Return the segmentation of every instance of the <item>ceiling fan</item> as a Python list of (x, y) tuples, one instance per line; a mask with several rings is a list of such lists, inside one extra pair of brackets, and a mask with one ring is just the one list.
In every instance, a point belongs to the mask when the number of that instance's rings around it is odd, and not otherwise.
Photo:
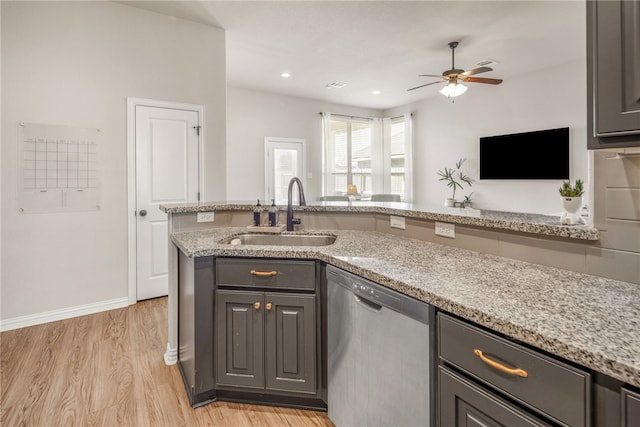
[(443, 80), (436, 81), (408, 89), (409, 91), (421, 88), (427, 86), (444, 82), (449, 83), (439, 92), (448, 97), (453, 97), (458, 96), (465, 92), (468, 88), (460, 82), (479, 83), (492, 84), (496, 85), (501, 83), (502, 79), (475, 77), (470, 76), (486, 72), (492, 71), (492, 68), (486, 67), (480, 67), (466, 71), (461, 69), (456, 69), (454, 63), (454, 57), (455, 49), (459, 44), (456, 40), (448, 43), (452, 53), (452, 65), (451, 69), (445, 71), (441, 75), (418, 75), (421, 77), (439, 77)]

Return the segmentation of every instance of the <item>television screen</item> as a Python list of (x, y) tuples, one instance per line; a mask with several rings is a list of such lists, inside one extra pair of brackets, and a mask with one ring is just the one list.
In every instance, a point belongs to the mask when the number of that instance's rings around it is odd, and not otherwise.
[(569, 180), (569, 127), (495, 136), (481, 137), (479, 145), (480, 149), (480, 179), (512, 180), (549, 180), (554, 179)]

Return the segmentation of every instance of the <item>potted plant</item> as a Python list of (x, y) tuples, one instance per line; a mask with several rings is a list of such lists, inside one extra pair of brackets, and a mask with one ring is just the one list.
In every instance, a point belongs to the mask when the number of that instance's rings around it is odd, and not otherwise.
[(561, 217), (561, 223), (566, 224), (574, 224), (583, 221), (577, 213), (582, 205), (582, 196), (584, 193), (584, 187), (582, 179), (577, 179), (573, 185), (572, 185), (570, 181), (564, 181), (559, 189), (559, 192), (561, 196), (563, 205), (565, 211)]
[(464, 196), (463, 203), (463, 207), (471, 207), (472, 203), (472, 198), (473, 192), (472, 192), (467, 195)]
[(463, 183), (471, 187), (474, 181), (473, 179), (466, 175), (461, 170), (462, 166), (467, 159), (462, 158), (456, 163), (455, 168), (445, 168), (437, 172), (438, 176), (440, 176), (439, 181), (445, 181), (448, 187), (452, 188), (452, 197), (445, 199), (444, 207), (453, 207), (456, 203), (455, 195), (457, 189), (463, 190)]

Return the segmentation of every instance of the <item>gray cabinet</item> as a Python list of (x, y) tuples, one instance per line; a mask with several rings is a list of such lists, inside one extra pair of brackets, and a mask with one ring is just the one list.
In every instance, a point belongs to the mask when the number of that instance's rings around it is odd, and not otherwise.
[(216, 295), (216, 365), (218, 385), (315, 394), (316, 390), (315, 374), (316, 368), (315, 296), (279, 293), (225, 290), (217, 290)]
[(589, 0), (587, 4), (587, 41), (588, 113), (588, 149), (626, 147), (636, 147), (640, 145), (640, 0)]
[(492, 393), (482, 388), (448, 368), (440, 366), (438, 378), (439, 384), (439, 427), (501, 427), (505, 426), (516, 427), (547, 426), (550, 425), (526, 413)]
[[(300, 394), (314, 397), (317, 393), (317, 330), (316, 295), (307, 291), (315, 289), (314, 263), (307, 261), (277, 261), (228, 258), (217, 260), (217, 276), (218, 288), (215, 293), (215, 350), (216, 384), (218, 388), (238, 390), (264, 391)], [(307, 293), (290, 291), (306, 289)], [(266, 290), (247, 290), (251, 287)]]
[[(475, 384), (473, 390), (481, 390), (489, 395), (496, 394), (526, 410), (531, 419), (547, 420), (562, 425), (578, 427), (587, 427), (591, 425), (591, 392), (592, 384), (591, 375), (584, 371), (490, 332), (441, 312), (438, 316), (438, 349), (440, 365), (454, 368), (465, 372), (468, 382)], [(502, 414), (496, 411), (494, 399), (490, 398), (479, 398), (472, 410), (489, 414)], [(448, 401), (440, 383), (440, 405), (441, 417), (448, 412), (453, 403)], [(458, 425), (446, 423), (442, 418), (441, 426)], [(494, 425), (480, 423), (476, 425)], [(506, 423), (505, 425), (523, 425)]]
[(622, 423), (623, 427), (636, 427), (640, 426), (640, 393), (636, 393), (624, 388), (623, 387), (621, 397), (622, 395)]
[(213, 352), (213, 316), (212, 303), (214, 296), (214, 278), (213, 269), (214, 261), (213, 257), (203, 257), (191, 258), (178, 250), (178, 269), (179, 291), (178, 306), (178, 363), (188, 395), (189, 400), (192, 406), (215, 398), (214, 384), (214, 370), (211, 357)]

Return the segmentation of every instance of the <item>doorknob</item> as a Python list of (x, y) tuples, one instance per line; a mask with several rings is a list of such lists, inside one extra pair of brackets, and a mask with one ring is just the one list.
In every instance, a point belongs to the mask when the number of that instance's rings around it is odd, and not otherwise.
[(139, 213), (139, 215), (143, 217), (147, 215), (147, 211), (145, 210), (140, 210)]

